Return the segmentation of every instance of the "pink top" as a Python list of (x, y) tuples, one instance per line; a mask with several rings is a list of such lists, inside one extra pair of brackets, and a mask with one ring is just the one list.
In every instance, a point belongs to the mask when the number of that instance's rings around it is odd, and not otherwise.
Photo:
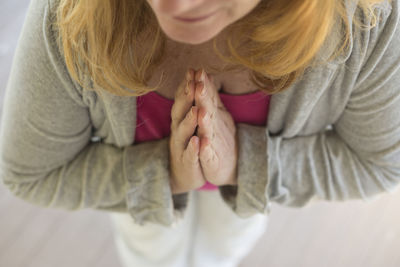
[[(160, 139), (164, 138), (170, 135), (171, 111), (174, 101), (164, 97), (155, 92), (150, 92), (144, 95), (137, 97), (137, 123), (135, 137), (135, 143)], [(265, 126), (267, 121), (267, 116), (270, 97), (261, 91), (255, 91), (257, 92), (241, 95), (234, 95), (223, 93), (219, 93), (222, 102), (230, 113), (236, 123), (245, 123), (260, 126)], [(218, 187), (207, 182), (207, 183), (198, 190), (216, 190)]]

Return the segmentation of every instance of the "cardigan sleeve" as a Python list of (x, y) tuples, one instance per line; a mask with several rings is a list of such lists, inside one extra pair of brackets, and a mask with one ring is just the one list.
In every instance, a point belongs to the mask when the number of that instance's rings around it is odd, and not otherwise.
[(51, 3), (47, 1), (32, 0), (27, 15), (19, 41), (5, 95), (0, 136), (0, 175), (5, 185), (17, 196), (35, 205), (73, 210), (87, 208), (130, 213), (133, 219), (140, 224), (151, 222), (169, 225), (173, 223), (184, 210), (186, 203), (186, 194), (172, 196), (169, 184), (168, 138), (126, 147), (119, 147), (101, 142), (95, 142), (91, 139), (93, 130), (87, 106), (82, 102), (81, 89), (70, 77), (63, 59), (60, 55), (52, 27), (55, 12), (51, 12)]
[(357, 56), (364, 57), (349, 99), (343, 113), (330, 129), (312, 135), (284, 138), (280, 135), (270, 136), (267, 128), (242, 124), (238, 124), (239, 150), (238, 177), (238, 187), (222, 186), (220, 191), (225, 201), (240, 216), (247, 217), (257, 213), (268, 213), (270, 203), (274, 202), (284, 205), (296, 207), (304, 206), (312, 198), (335, 201), (354, 199), (371, 200), (379, 193), (394, 191), (400, 181), (400, 33), (398, 0), (393, 0), (391, 12), (378, 10), (378, 26), (363, 34), (364, 50)]

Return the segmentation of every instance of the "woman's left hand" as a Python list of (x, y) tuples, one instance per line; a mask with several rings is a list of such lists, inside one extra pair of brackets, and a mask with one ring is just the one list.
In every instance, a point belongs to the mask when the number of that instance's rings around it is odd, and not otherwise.
[(238, 155), (236, 131), (234, 120), (221, 101), (211, 77), (209, 77), (203, 69), (195, 73), (196, 88), (195, 89), (195, 104), (199, 109), (198, 125), (197, 134), (200, 139), (200, 161), (204, 177), (211, 183), (218, 186), (223, 185), (237, 185), (237, 161)]

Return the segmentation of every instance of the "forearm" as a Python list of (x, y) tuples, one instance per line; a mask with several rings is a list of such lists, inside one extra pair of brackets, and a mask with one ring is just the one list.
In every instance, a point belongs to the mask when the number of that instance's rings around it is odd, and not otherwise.
[[(308, 136), (297, 137), (286, 139), (277, 136), (273, 137), (269, 136), (266, 128), (242, 124), (238, 127), (241, 140), (239, 161), (238, 188), (222, 187), (221, 191), (228, 204), (241, 216), (246, 217), (256, 213), (268, 213), (269, 202), (276, 202), (284, 205), (300, 207), (305, 205), (311, 198), (316, 197), (327, 200), (369, 199), (379, 193), (393, 190), (400, 181), (400, 173), (398, 153), (389, 158), (389, 151), (385, 150), (370, 157), (358, 154), (347, 145), (338, 134), (331, 130)], [(391, 150), (399, 150), (398, 147)]]

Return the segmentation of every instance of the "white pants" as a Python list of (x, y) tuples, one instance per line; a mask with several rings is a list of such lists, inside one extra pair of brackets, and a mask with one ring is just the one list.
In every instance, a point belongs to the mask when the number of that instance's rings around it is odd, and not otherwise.
[(143, 226), (134, 224), (129, 214), (111, 213), (112, 222), (116, 245), (122, 266), (127, 267), (230, 267), (237, 266), (240, 262), (250, 251), (267, 228), (267, 216), (259, 214), (247, 219), (243, 219), (234, 214), (231, 210), (223, 201), (218, 191), (194, 191), (190, 193), (188, 205), (184, 218), (171, 228), (155, 224), (147, 224)]

